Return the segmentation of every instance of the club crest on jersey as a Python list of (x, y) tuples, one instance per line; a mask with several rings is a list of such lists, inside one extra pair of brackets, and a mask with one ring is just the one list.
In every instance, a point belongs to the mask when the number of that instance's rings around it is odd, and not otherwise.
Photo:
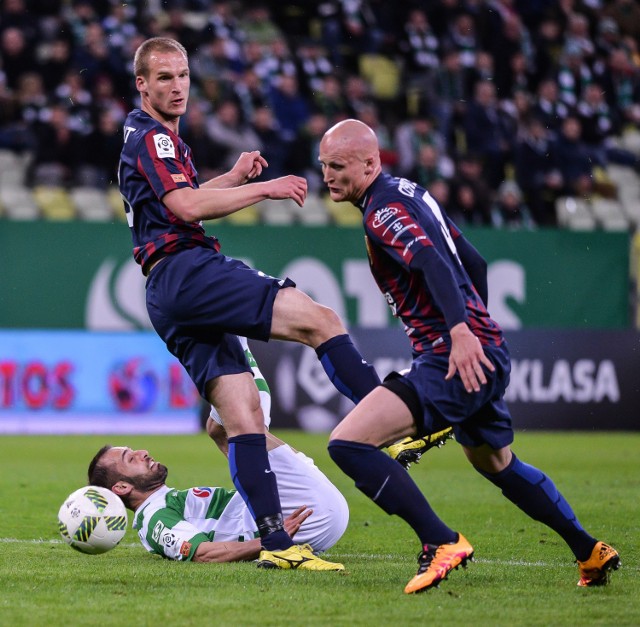
[(197, 488), (193, 488), (192, 491), (193, 495), (200, 498), (208, 498), (211, 494), (211, 490), (208, 488), (203, 487), (199, 487)]
[(175, 148), (173, 143), (171, 139), (168, 135), (162, 133), (154, 135), (154, 141), (156, 148), (157, 156), (160, 158), (175, 158)]
[(379, 209), (375, 211), (372, 223), (372, 227), (375, 229), (379, 228), (389, 221), (393, 219), (399, 212), (399, 208), (394, 206), (388, 206)]

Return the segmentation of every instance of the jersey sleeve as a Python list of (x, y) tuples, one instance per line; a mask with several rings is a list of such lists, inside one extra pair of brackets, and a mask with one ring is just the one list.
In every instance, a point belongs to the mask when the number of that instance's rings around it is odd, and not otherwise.
[[(443, 315), (449, 330), (459, 323), (468, 321), (465, 304), (457, 282), (449, 265), (442, 256), (428, 234), (401, 202), (388, 204), (382, 209), (371, 212), (367, 217), (365, 225), (367, 236), (384, 249), (393, 259), (413, 272), (420, 272), (424, 276), (425, 284)], [(438, 228), (447, 228), (438, 219)]]
[(146, 534), (140, 531), (140, 539), (147, 550), (160, 555), (168, 559), (180, 561), (187, 561), (192, 560), (196, 550), (201, 543), (209, 540), (208, 536), (198, 530), (195, 526), (188, 522), (176, 511), (170, 508), (162, 508), (153, 513), (146, 528)]
[(367, 215), (364, 227), (367, 235), (370, 240), (382, 248), (399, 264), (410, 267), (413, 258), (422, 248), (434, 246), (428, 235), (424, 230), (410, 214), (406, 207), (400, 202), (391, 203), (380, 209), (373, 211)]
[(190, 174), (187, 169), (185, 161), (180, 153), (180, 148), (169, 134), (160, 132), (155, 129), (146, 133), (140, 143), (137, 164), (138, 171), (146, 178), (159, 200), (169, 192), (179, 188), (193, 187)]

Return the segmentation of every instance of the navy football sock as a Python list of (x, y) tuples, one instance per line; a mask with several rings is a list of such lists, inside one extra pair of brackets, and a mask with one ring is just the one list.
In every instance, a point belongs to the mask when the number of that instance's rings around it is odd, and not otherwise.
[(502, 490), (502, 494), (532, 518), (547, 525), (561, 536), (569, 546), (578, 560), (584, 561), (589, 557), (596, 542), (581, 526), (570, 506), (550, 478), (537, 468), (522, 462), (512, 453), (512, 459), (508, 466), (497, 474), (486, 473), (476, 468), (479, 472)]
[(389, 515), (397, 515), (406, 521), (415, 531), (423, 545), (428, 543), (438, 545), (457, 541), (457, 534), (446, 526), (437, 516), (407, 471), (398, 463), (372, 445), (334, 439), (329, 442), (328, 449), (330, 456), (343, 472), (353, 479), (357, 488), (370, 498)]
[(263, 433), (237, 435), (228, 439), (228, 450), (229, 466), (233, 483), (247, 505), (258, 527), (262, 545), (268, 550), (284, 549), (293, 545), (293, 541), (284, 530), (282, 514), (275, 474), (271, 471), (266, 448), (266, 439)]
[(344, 334), (333, 337), (316, 348), (316, 353), (327, 375), (336, 388), (344, 395), (356, 404), (374, 388), (380, 384), (380, 380), (374, 368), (365, 361), (360, 353), (356, 348), (348, 334)]

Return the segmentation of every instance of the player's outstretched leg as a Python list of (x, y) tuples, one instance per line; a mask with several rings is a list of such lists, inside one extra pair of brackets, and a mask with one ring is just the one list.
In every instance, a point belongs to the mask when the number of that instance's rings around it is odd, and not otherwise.
[(458, 534), (457, 541), (437, 546), (426, 544), (418, 557), (419, 568), (416, 575), (406, 585), (404, 592), (408, 594), (423, 592), (433, 587), (437, 587), (442, 580), (446, 579), (450, 571), (456, 569), (460, 566), (466, 567), (467, 562), (473, 559), (474, 549), (462, 535)]
[(451, 426), (444, 429), (418, 438), (407, 437), (389, 446), (387, 450), (390, 456), (403, 466), (408, 469), (412, 463), (418, 463), (423, 454), (432, 448), (436, 447), (440, 448), (445, 444), (447, 440), (453, 436), (453, 431)]
[(327, 561), (320, 558), (314, 554), (310, 545), (305, 544), (303, 545), (294, 545), (285, 550), (277, 551), (269, 551), (265, 550), (261, 551), (257, 565), (259, 568), (276, 569), (292, 569), (322, 571), (344, 571), (344, 565), (340, 563)]
[(612, 570), (617, 570), (621, 565), (618, 552), (612, 547), (603, 542), (598, 541), (593, 549), (591, 554), (587, 560), (583, 561), (576, 560), (579, 568), (580, 579), (577, 585), (581, 587), (590, 587), (606, 585), (609, 580), (609, 575)]
[(475, 468), (479, 472), (502, 490), (502, 494), (532, 518), (545, 524), (561, 536), (573, 552), (579, 567), (581, 579), (578, 585), (582, 587), (601, 585), (608, 583), (610, 571), (618, 568), (620, 564), (619, 554), (612, 547), (598, 541), (584, 530), (569, 504), (549, 477), (538, 469), (521, 461), (512, 452), (512, 459), (505, 469), (494, 475)]

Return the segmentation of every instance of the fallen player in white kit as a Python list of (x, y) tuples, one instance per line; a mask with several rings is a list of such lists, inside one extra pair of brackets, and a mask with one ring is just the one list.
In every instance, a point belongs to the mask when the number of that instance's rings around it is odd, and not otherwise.
[[(167, 467), (156, 462), (145, 450), (106, 446), (94, 457), (89, 468), (89, 484), (105, 486), (120, 496), (127, 507), (134, 511), (133, 524), (145, 549), (169, 559), (208, 562), (246, 561), (260, 558), (261, 546), (256, 525), (248, 508), (238, 492), (220, 487), (194, 487), (187, 490), (177, 490), (166, 485)], [(338, 490), (307, 456), (267, 432), (267, 447), (271, 469), (276, 475), (286, 530), (295, 537), (297, 544), (308, 544), (313, 552), (325, 551), (334, 545), (346, 530), (349, 516), (347, 502)], [(259, 388), (266, 429), (270, 423), (270, 396), (268, 387), (249, 350), (245, 338), (241, 338)], [(223, 452), (227, 453), (226, 434), (216, 411), (212, 408), (206, 431)], [(273, 567), (269, 564), (268, 559), (258, 562), (264, 567)]]

